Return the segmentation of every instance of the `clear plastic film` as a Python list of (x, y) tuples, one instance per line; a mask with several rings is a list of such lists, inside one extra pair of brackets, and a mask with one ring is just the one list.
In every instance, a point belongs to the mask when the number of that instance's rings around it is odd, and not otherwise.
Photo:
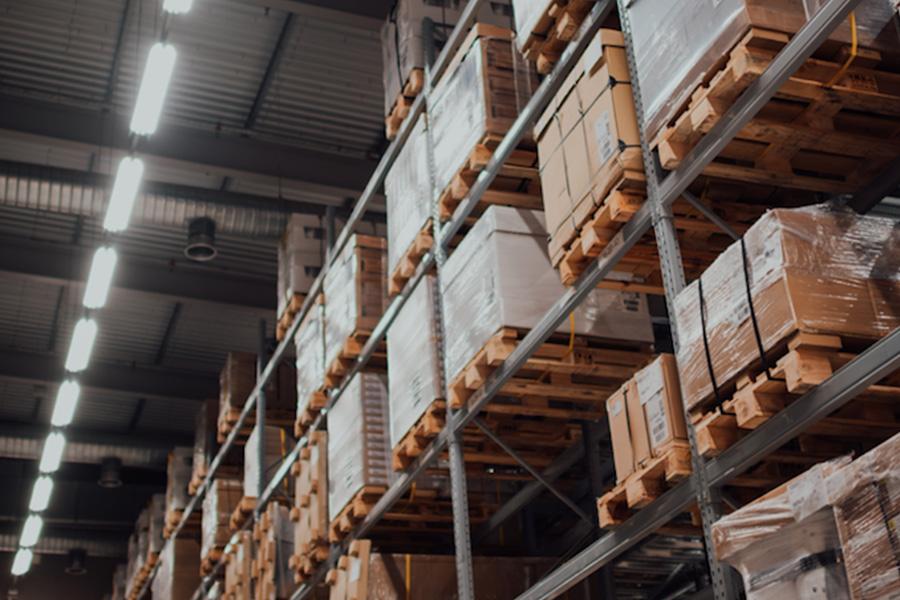
[(429, 275), (417, 286), (401, 309), (387, 334), (389, 371), (388, 375), (390, 407), (390, 443), (393, 448), (422, 416), (433, 401), (443, 397), (440, 364), (438, 353), (434, 291), (434, 277)]
[(393, 166), (386, 176), (384, 186), (387, 203), (388, 253), (387, 273), (393, 273), (402, 258), (413, 243), (419, 231), (426, 225), (432, 214), (431, 191), (429, 173), (426, 129), (427, 123), (425, 113), (416, 122), (406, 143), (401, 150)]
[(328, 489), (329, 521), (333, 520), (354, 496), (359, 491), (365, 486), (389, 485), (391, 476), (391, 449), (389, 441), (388, 398), (385, 383), (381, 375), (370, 373), (358, 373), (350, 382), (338, 401), (329, 413), (328, 458)]
[[(704, 347), (704, 329), (716, 384), (721, 387), (761, 357), (752, 325), (754, 314), (765, 351), (771, 350), (795, 331), (878, 339), (900, 324), (900, 230), (892, 219), (860, 216), (847, 210), (820, 205), (798, 209), (778, 209), (767, 212), (743, 235), (753, 308), (747, 296), (744, 259), (740, 241), (733, 244), (695, 281), (688, 285), (674, 300), (680, 340), (678, 363), (687, 408), (691, 408), (713, 396), (712, 379)], [(701, 297), (704, 306), (705, 328), (701, 316)]]
[(895, 436), (831, 476), (827, 479), (828, 497), (833, 506), (843, 551), (844, 565), (853, 599), (900, 598), (900, 549), (897, 526), (900, 513), (900, 435)]
[(292, 449), (295, 443), (293, 439), (282, 427), (266, 426), (264, 439), (265, 447), (264, 459), (265, 473), (260, 473), (258, 461), (258, 454), (259, 440), (258, 429), (255, 425), (244, 447), (243, 496), (254, 498), (258, 496), (258, 486), (261, 475), (266, 476), (266, 483), (288, 452)]
[(385, 239), (355, 234), (350, 239), (325, 276), (324, 284), (325, 306), (325, 362), (326, 368), (338, 357), (347, 339), (356, 331), (373, 329), (384, 310), (386, 295), (385, 254)]
[[(634, 0), (629, 2), (627, 10), (632, 29), (633, 47), (644, 110), (644, 131), (651, 140), (666, 123), (674, 118), (699, 85), (721, 67), (721, 60), (744, 36), (751, 26), (790, 33), (798, 31), (824, 0), (693, 0), (689, 2), (673, 2), (669, 0)], [(897, 33), (891, 29), (892, 12), (887, 2), (880, 0), (863, 0), (856, 9), (857, 32), (860, 46), (897, 52)], [(833, 31), (829, 39), (847, 44), (851, 42), (851, 27), (846, 21)]]
[(194, 539), (179, 537), (169, 540), (160, 556), (159, 566), (151, 584), (151, 592), (153, 600), (190, 600), (200, 583), (200, 549), (198, 544)]
[(535, 27), (554, 2), (554, 0), (513, 0), (513, 9), (515, 20), (515, 27), (518, 34), (517, 40), (519, 51), (523, 50), (523, 45), (526, 43)]
[(295, 337), (297, 384), (297, 414), (301, 415), (306, 409), (313, 393), (323, 388), (325, 376), (325, 345), (323, 309), (321, 304), (316, 303), (307, 314), (300, 326)]
[(293, 295), (307, 292), (321, 268), (322, 262), (321, 240), (322, 236), (317, 234), (322, 228), (319, 217), (312, 215), (292, 214), (288, 220), (285, 231), (278, 244), (277, 314), (282, 316)]
[(175, 447), (168, 456), (167, 469), (166, 502), (166, 511), (172, 511), (183, 510), (189, 502), (188, 486), (191, 477), (193, 457), (193, 447)]
[[(441, 279), (445, 329), (445, 347), (448, 377), (452, 380), (501, 327), (532, 329), (565, 291), (548, 258), (544, 218), (542, 212), (491, 205), (447, 260)], [(614, 339), (653, 342), (652, 329), (645, 295), (597, 288), (575, 311), (575, 333)], [(558, 330), (568, 332), (570, 328), (568, 319)]]
[(849, 463), (849, 458), (841, 458), (814, 466), (805, 473), (774, 490), (760, 499), (722, 518), (713, 525), (712, 534), (717, 558), (735, 567), (742, 575), (748, 600), (787, 600), (796, 598), (830, 600), (850, 599), (846, 578), (841, 561), (841, 548), (833, 513), (828, 503), (826, 484), (827, 477)]
[(273, 579), (275, 593), (274, 598), (289, 598), (294, 588), (294, 574), (289, 565), (290, 558), (294, 553), (294, 525), (290, 518), (290, 512), (288, 508), (280, 505), (269, 505), (274, 507), (267, 511), (270, 516), (270, 531), (269, 535), (275, 550), (275, 557), (269, 557), (274, 568)]
[(244, 531), (237, 534), (237, 543), (229, 550), (229, 554), (226, 559), (224, 587), (230, 600), (252, 600), (251, 588), (252, 532)]
[(212, 550), (224, 548), (230, 538), (229, 522), (233, 512), (240, 502), (243, 495), (242, 483), (238, 480), (232, 479), (216, 478), (212, 483), (203, 499), (202, 505), (201, 528), (201, 555), (206, 558)]

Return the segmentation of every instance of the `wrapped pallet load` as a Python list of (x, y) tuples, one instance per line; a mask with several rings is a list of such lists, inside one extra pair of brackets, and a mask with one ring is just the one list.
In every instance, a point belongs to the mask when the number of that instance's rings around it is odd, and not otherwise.
[(221, 557), (222, 551), (230, 539), (230, 522), (232, 515), (242, 498), (242, 483), (236, 479), (214, 478), (203, 500), (202, 506), (200, 555), (202, 559), (201, 565), (205, 575)]
[(267, 484), (282, 461), (294, 445), (294, 441), (282, 427), (265, 426), (264, 435), (264, 471), (260, 473), (259, 462), (259, 428), (255, 426), (244, 447), (244, 461), (243, 492), (244, 498), (257, 498), (260, 483)]
[(167, 478), (165, 499), (166, 515), (166, 528), (170, 529), (176, 526), (189, 500), (188, 488), (191, 477), (193, 461), (193, 447), (176, 447), (169, 453), (167, 461)]
[(741, 372), (759, 365), (765, 352), (767, 362), (778, 355), (796, 333), (819, 334), (818, 343), (839, 348), (841, 339), (864, 343), (878, 339), (900, 324), (900, 231), (892, 219), (864, 216), (823, 205), (789, 210), (770, 210), (737, 241), (718, 257), (699, 279), (692, 282), (673, 300), (680, 340), (678, 364), (686, 408), (693, 409), (723, 394)]
[(255, 527), (255, 537), (257, 544), (255, 561), (256, 567), (254, 575), (256, 580), (255, 584), (256, 594), (255, 600), (289, 600), (294, 589), (293, 577), (288, 562), (294, 551), (293, 525), (289, 517), (289, 508), (274, 502), (267, 505)]
[[(256, 384), (257, 356), (251, 353), (241, 352), (231, 352), (227, 355), (225, 365), (220, 373), (220, 388), (218, 426), (218, 439), (220, 444), (231, 431)], [(266, 396), (266, 414), (272, 418), (285, 419), (296, 412), (296, 370), (293, 364), (282, 362), (278, 366), (274, 375), (269, 379), (264, 388)], [(244, 424), (245, 429), (255, 421), (255, 413), (251, 412)]]
[(305, 316), (297, 331), (295, 338), (297, 385), (297, 401), (295, 435), (300, 436), (324, 407), (326, 406), (327, 398), (324, 392), (325, 378), (325, 345), (323, 300), (321, 295)]
[(527, 59), (537, 63), (538, 73), (548, 73), (577, 31), (583, 20), (595, 3), (595, 0), (568, 0), (564, 2), (557, 0), (512, 0), (517, 38), (517, 46)]
[(186, 538), (177, 538), (169, 541), (161, 555), (158, 569), (151, 585), (152, 599), (157, 600), (190, 600), (200, 583), (200, 547), (194, 539)]
[(301, 305), (304, 297), (321, 269), (322, 261), (322, 229), (319, 216), (310, 215), (292, 214), (288, 219), (285, 231), (278, 244), (277, 313), (279, 320), (278, 338), (281, 339)]
[(236, 543), (226, 550), (224, 586), (225, 597), (229, 600), (253, 600), (251, 580), (253, 552), (252, 533), (248, 531), (238, 532)]
[(189, 494), (194, 495), (207, 474), (209, 464), (214, 457), (217, 450), (216, 441), (216, 432), (218, 409), (218, 399), (209, 399), (204, 401), (195, 419), (195, 429), (191, 479), (189, 485)]

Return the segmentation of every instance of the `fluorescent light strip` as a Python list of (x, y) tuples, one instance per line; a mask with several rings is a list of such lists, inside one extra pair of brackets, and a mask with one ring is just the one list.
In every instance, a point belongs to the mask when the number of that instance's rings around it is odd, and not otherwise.
[(161, 42), (157, 42), (150, 51), (141, 83), (130, 126), (131, 131), (138, 135), (151, 135), (157, 128), (165, 98), (174, 68), (177, 55), (174, 46)]
[(163, 7), (163, 10), (171, 14), (184, 14), (190, 11), (193, 1), (194, 0), (165, 0)]
[(95, 320), (88, 318), (82, 318), (76, 323), (66, 360), (65, 365), (66, 370), (70, 372), (79, 372), (83, 370), (88, 366), (97, 334), (97, 324)]
[(47, 507), (51, 498), (54, 486), (53, 479), (45, 474), (37, 478), (34, 484), (29, 504), (29, 510), (36, 513), (44, 511)]
[(143, 177), (144, 167), (143, 161), (137, 158), (125, 157), (120, 161), (104, 222), (104, 229), (113, 232), (120, 232), (127, 228), (139, 188)]
[(30, 548), (36, 545), (41, 533), (43, 526), (43, 520), (39, 515), (31, 514), (25, 521), (20, 538), (20, 547), (26, 548)]
[(45, 474), (57, 471), (61, 462), (66, 443), (64, 435), (61, 432), (55, 431), (47, 435), (39, 465), (40, 472)]
[(13, 561), (11, 572), (12, 576), (21, 576), (28, 572), (31, 566), (33, 558), (33, 552), (29, 549), (22, 548), (18, 550)]
[(57, 395), (53, 413), (51, 419), (51, 424), (55, 427), (64, 427), (69, 425), (74, 417), (74, 413), (78, 403), (80, 392), (80, 387), (77, 382), (70, 380), (64, 382), (60, 387)]
[(112, 278), (117, 262), (117, 254), (114, 248), (107, 246), (98, 248), (94, 254), (88, 279), (83, 298), (83, 304), (86, 308), (95, 309), (103, 307), (106, 303)]

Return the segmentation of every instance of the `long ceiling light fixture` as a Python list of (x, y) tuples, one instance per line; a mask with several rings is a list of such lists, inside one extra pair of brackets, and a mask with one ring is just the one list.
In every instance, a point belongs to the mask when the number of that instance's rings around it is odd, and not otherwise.
[[(34, 555), (33, 549), (39, 541), (44, 523), (42, 514), (50, 504), (54, 486), (52, 475), (59, 469), (66, 447), (64, 428), (71, 424), (77, 409), (81, 388), (74, 376), (88, 367), (98, 333), (98, 325), (91, 312), (105, 307), (118, 260), (117, 252), (111, 244), (105, 243), (94, 252), (82, 302), (86, 313), (75, 325), (65, 363), (68, 378), (60, 385), (51, 419), (51, 430), (45, 441), (39, 463), (40, 474), (35, 481), (28, 506), (29, 514), (24, 523), (10, 572), (15, 577), (23, 576), (30, 570)], [(168, 22), (170, 15), (183, 15), (191, 9), (194, 0), (164, 0), (163, 9), (165, 13), (159, 41), (150, 48), (130, 123), (132, 151), (119, 162), (103, 224), (106, 234), (114, 235), (125, 231), (128, 227), (144, 174), (144, 162), (133, 154), (143, 137), (151, 135), (157, 130), (178, 55), (174, 46), (166, 42)]]

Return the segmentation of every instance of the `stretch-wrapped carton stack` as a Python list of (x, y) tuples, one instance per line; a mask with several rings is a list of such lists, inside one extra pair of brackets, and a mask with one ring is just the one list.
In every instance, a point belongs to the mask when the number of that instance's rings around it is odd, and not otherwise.
[(243, 496), (250, 498), (258, 497), (258, 488), (261, 477), (265, 476), (265, 483), (268, 483), (277, 467), (294, 445), (294, 441), (282, 427), (265, 426), (264, 439), (264, 473), (260, 473), (258, 456), (259, 442), (259, 428), (255, 425), (244, 447)]
[(153, 600), (190, 600), (200, 583), (200, 547), (194, 539), (180, 537), (171, 539), (160, 556), (159, 566), (151, 584), (151, 592)]
[(620, 182), (627, 179), (631, 188), (617, 193), (624, 199), (633, 199), (634, 205), (644, 197), (640, 185), (643, 170), (639, 134), (622, 32), (602, 28), (591, 42), (578, 64), (564, 82), (534, 127), (537, 140), (544, 208), (550, 239), (550, 260), (555, 266), (562, 257), (562, 250)]
[[(712, 263), (699, 279), (691, 283), (675, 298), (674, 306), (679, 332), (678, 364), (687, 408), (691, 409), (713, 396), (713, 376), (718, 386), (725, 386), (760, 357), (753, 326), (754, 314), (765, 352), (775, 349), (797, 331), (875, 340), (900, 325), (900, 231), (892, 219), (864, 216), (823, 205), (790, 210), (779, 209), (768, 212), (744, 234), (743, 242), (735, 242)], [(707, 366), (704, 338), (708, 344), (713, 373)], [(745, 277), (749, 277), (752, 303), (748, 300)], [(746, 253), (746, 266), (743, 258), (742, 243)], [(706, 320), (701, 319), (701, 305)]]
[(135, 528), (128, 540), (127, 553), (126, 587), (128, 596), (133, 595), (140, 585), (139, 576), (145, 565), (149, 546), (149, 512), (146, 508), (140, 512), (135, 524)]
[(348, 339), (357, 332), (368, 332), (374, 328), (381, 316), (385, 307), (386, 291), (385, 239), (367, 235), (353, 234), (326, 274), (323, 286), (325, 298), (325, 362), (326, 368), (339, 357)]
[(294, 552), (293, 523), (289, 520), (289, 508), (273, 502), (267, 505), (266, 509), (256, 526), (256, 538), (258, 542), (255, 561), (258, 570), (255, 588), (255, 600), (288, 600), (294, 590), (293, 575), (287, 563)]
[(217, 449), (216, 442), (216, 432), (218, 405), (218, 399), (209, 399), (204, 402), (197, 414), (195, 421), (195, 432), (192, 465), (192, 471), (189, 489), (192, 496), (208, 472), (208, 465), (213, 458)]
[[(648, 139), (652, 139), (681, 109), (701, 83), (710, 77), (721, 65), (721, 61), (751, 28), (762, 28), (791, 34), (800, 30), (809, 18), (825, 3), (821, 0), (693, 0), (688, 3), (665, 0), (640, 0), (628, 4), (627, 10), (632, 29), (632, 42), (644, 111), (644, 128)], [(881, 0), (863, 0), (855, 10), (855, 34), (859, 45), (889, 54), (898, 52), (898, 39), (892, 23), (894, 15), (888, 3)], [(817, 51), (817, 55), (844, 63), (843, 58), (836, 57), (841, 47), (848, 49), (854, 36), (854, 29), (848, 19), (832, 31), (827, 42)]]
[(325, 358), (324, 309), (320, 298), (311, 308), (304, 318), (295, 336), (297, 385), (297, 415), (300, 419), (308, 410), (317, 411), (322, 408), (325, 400), (324, 395), (320, 392), (323, 388), (325, 379)]
[(225, 559), (226, 563), (224, 584), (225, 600), (252, 600), (251, 572), (253, 547), (252, 546), (252, 534), (248, 531), (243, 531), (238, 533), (237, 543), (227, 551)]
[(184, 510), (189, 501), (188, 487), (191, 477), (193, 461), (193, 447), (176, 447), (169, 453), (167, 461), (167, 479), (165, 499), (166, 511), (170, 518), (172, 513)]
[(233, 479), (215, 478), (203, 499), (202, 506), (201, 531), (201, 556), (205, 558), (210, 557), (213, 550), (221, 550), (228, 543), (231, 534), (229, 529), (229, 525), (232, 514), (241, 500), (243, 490), (241, 482)]
[(166, 499), (164, 494), (154, 494), (151, 498), (147, 508), (148, 516), (148, 547), (147, 549), (149, 554), (157, 554), (161, 551), (164, 541), (163, 533), (165, 526)]
[(391, 471), (391, 455), (389, 439), (388, 406), (387, 390), (382, 375), (370, 373), (358, 373), (351, 381), (329, 414), (328, 449), (328, 490), (329, 522), (333, 520), (363, 486), (389, 485)]
[[(384, 99), (385, 103), (385, 114), (389, 113), (414, 69), (425, 69), (425, 50), (427, 43), (433, 43), (436, 53), (442, 47), (465, 7), (465, 0), (398, 0), (393, 5), (390, 13), (381, 30)], [(477, 21), (508, 27), (510, 23), (510, 12), (509, 1), (490, 0), (482, 3), (477, 15)], [(423, 29), (425, 19), (430, 20), (432, 27), (432, 39), (426, 43), (426, 33)]]
[(431, 404), (436, 400), (444, 397), (437, 343), (438, 333), (436, 328), (435, 283), (433, 276), (427, 275), (417, 286), (401, 309), (388, 332), (388, 395), (390, 402), (390, 447), (396, 446), (408, 431), (416, 424)]
[(307, 574), (312, 573), (315, 564), (327, 558), (329, 517), (328, 512), (328, 491), (327, 487), (328, 475), (327, 463), (328, 455), (328, 433), (323, 431), (314, 431), (309, 434), (309, 443), (301, 452), (297, 465), (293, 514), (296, 522), (294, 530), (294, 542), (295, 552), (298, 556), (295, 569)]
[[(242, 352), (229, 352), (225, 364), (220, 374), (219, 421), (219, 430), (221, 434), (223, 423), (231, 423), (235, 422), (256, 383), (256, 364), (257, 358), (255, 354)], [(267, 412), (293, 412), (296, 407), (296, 370), (293, 364), (283, 363), (279, 364), (275, 374), (267, 383), (265, 388)], [(255, 413), (251, 413), (248, 418), (251, 424), (255, 418)]]
[(292, 214), (289, 218), (285, 231), (278, 244), (277, 315), (282, 315), (288, 307), (295, 294), (306, 294), (321, 269), (322, 259), (322, 228), (319, 217), (311, 215)]
[[(531, 330), (563, 293), (564, 289), (548, 258), (543, 213), (536, 211), (494, 206), (488, 208), (448, 259), (441, 279), (444, 307), (447, 375), (452, 381), (494, 334), (504, 326)], [(640, 294), (598, 289), (591, 292), (574, 312), (575, 335), (587, 335), (610, 339), (652, 342), (653, 338), (646, 298)], [(558, 331), (569, 332), (567, 321)]]
[(606, 400), (606, 409), (610, 428), (617, 482), (622, 483), (630, 474), (644, 466), (649, 460), (660, 456), (676, 441), (687, 442), (687, 435), (674, 355), (662, 354), (638, 372)]

